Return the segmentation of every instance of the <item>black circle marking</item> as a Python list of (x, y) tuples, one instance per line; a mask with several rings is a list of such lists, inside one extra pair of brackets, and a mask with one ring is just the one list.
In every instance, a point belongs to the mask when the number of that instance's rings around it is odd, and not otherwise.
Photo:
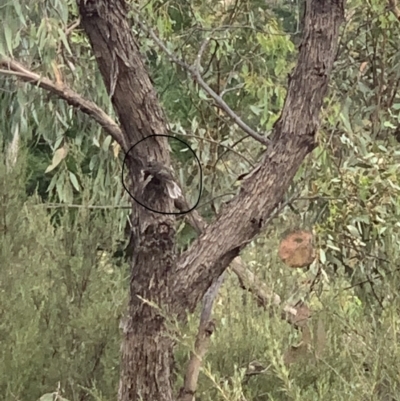
[[(199, 159), (194, 151), (189, 144), (182, 140), (176, 137), (169, 135), (159, 134), (155, 134), (146, 137), (142, 139), (132, 146), (125, 155), (123, 162), (121, 178), (123, 187), (134, 201), (148, 210), (158, 214), (171, 215), (181, 215), (186, 214), (194, 210), (198, 205), (200, 201), (202, 190), (202, 176), (203, 176), (201, 164)], [(171, 138), (177, 140), (182, 143), (189, 148), (189, 149), (193, 154), (199, 166), (200, 177), (199, 194), (198, 198), (194, 206), (190, 209), (186, 211), (174, 212), (162, 212), (151, 208), (145, 205), (137, 199), (131, 194), (129, 190), (126, 186), (124, 182), (124, 168), (126, 160), (129, 154), (133, 148), (143, 141), (152, 137), (164, 137)]]

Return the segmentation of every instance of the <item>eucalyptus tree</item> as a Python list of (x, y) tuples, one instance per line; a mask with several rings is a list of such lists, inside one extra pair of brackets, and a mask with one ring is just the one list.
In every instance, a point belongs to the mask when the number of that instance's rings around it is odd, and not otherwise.
[[(297, 62), (289, 78), (286, 98), (280, 116), (268, 136), (253, 128), (230, 108), (216, 88), (207, 84), (203, 71), (202, 59), (212, 38), (212, 32), (202, 38), (192, 64), (184, 61), (162, 42), (154, 31), (143, 22), (142, 16), (135, 6), (121, 0), (82, 1), (78, 2), (77, 21), (69, 25), (69, 2), (55, 2), (53, 12), (35, 20), (26, 20), (20, 2), (7, 6), (8, 15), (0, 61), (2, 74), (14, 76), (20, 82), (31, 84), (21, 91), (26, 109), (20, 111), (20, 120), (25, 124), (32, 118), (42, 131), (51, 131), (53, 124), (62, 124), (55, 109), (51, 109), (53, 120), (44, 117), (49, 112), (42, 98), (42, 116), (27, 114), (29, 102), (35, 99), (38, 86), (57, 99), (57, 106), (63, 108), (73, 125), (75, 110), (84, 113), (106, 131), (126, 155), (127, 187), (135, 199), (145, 201), (145, 208), (133, 201), (130, 220), (132, 233), (132, 253), (129, 307), (123, 326), (124, 331), (119, 392), (119, 400), (175, 400), (173, 392), (173, 356), (174, 342), (168, 333), (165, 322), (166, 316), (174, 316), (183, 322), (246, 245), (265, 228), (268, 219), (281, 201), (303, 159), (316, 147), (316, 134), (320, 123), (319, 114), (327, 88), (337, 50), (340, 25), (344, 17), (344, 0), (309, 0), (305, 8), (302, 37)], [(176, 250), (176, 213), (185, 213), (190, 206), (170, 171), (171, 159), (166, 137), (169, 133), (167, 122), (141, 53), (147, 44), (137, 40), (135, 31), (144, 30), (146, 35), (183, 72), (191, 77), (206, 97), (210, 97), (223, 115), (266, 150), (250, 174), (245, 177), (238, 192), (207, 225), (196, 212), (188, 213), (188, 219), (200, 234), (180, 256)], [(79, 94), (72, 90), (75, 68), (74, 61), (79, 57), (79, 65), (86, 65), (91, 77)], [(85, 98), (98, 90), (102, 101), (109, 100), (117, 118), (113, 118), (97, 105)], [(86, 53), (74, 54), (69, 41), (89, 41), (96, 64)], [(59, 151), (52, 164), (53, 168), (66, 156), (67, 150), (62, 138), (54, 138)], [(180, 394), (181, 399), (191, 399), (193, 395), (189, 387)], [(80, 188), (75, 175), (69, 175), (70, 186)], [(69, 37), (79, 25), (86, 34)], [(32, 44), (28, 37), (31, 32), (39, 40)], [(43, 4), (34, 2), (31, 7), (42, 8)], [(62, 22), (65, 29), (57, 27), (56, 19)], [(69, 199), (71, 190), (66, 190), (64, 199)], [(20, 30), (13, 25), (22, 23), (25, 27)], [(86, 120), (79, 128), (85, 129)], [(66, 77), (63, 68), (69, 69)], [(60, 57), (64, 64), (60, 69)]]

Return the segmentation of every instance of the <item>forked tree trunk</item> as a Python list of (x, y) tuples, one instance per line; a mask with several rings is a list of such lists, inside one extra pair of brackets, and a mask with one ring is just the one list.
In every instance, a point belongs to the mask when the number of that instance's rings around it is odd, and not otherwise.
[[(119, 401), (170, 401), (174, 399), (172, 384), (173, 343), (167, 336), (163, 318), (155, 307), (144, 300), (163, 307), (165, 312), (184, 320), (186, 310), (193, 311), (197, 303), (247, 243), (263, 229), (264, 223), (282, 198), (302, 161), (315, 148), (315, 136), (319, 126), (319, 115), (336, 52), (340, 25), (343, 19), (345, 0), (306, 0), (303, 40), (299, 49), (299, 60), (289, 82), (288, 93), (281, 116), (274, 128), (272, 142), (257, 170), (244, 181), (240, 192), (181, 257), (177, 260), (174, 251), (174, 219), (170, 216), (155, 214), (135, 204), (132, 211), (135, 243), (131, 276), (129, 314), (124, 330)], [(168, 133), (161, 109), (127, 19), (127, 6), (123, 0), (78, 0), (83, 27), (91, 43), (97, 62), (125, 135), (120, 144), (125, 151), (142, 139), (150, 135)], [(144, 141), (132, 154), (129, 174), (133, 182), (139, 182), (136, 160), (152, 158), (169, 166), (168, 145), (163, 137)], [(171, 200), (164, 196), (157, 200), (156, 210), (172, 211)], [(135, 194), (138, 189), (132, 186), (131, 191)]]

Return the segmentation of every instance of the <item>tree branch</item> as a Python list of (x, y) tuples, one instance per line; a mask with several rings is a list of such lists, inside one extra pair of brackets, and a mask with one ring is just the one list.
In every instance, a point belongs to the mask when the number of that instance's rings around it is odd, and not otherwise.
[(0, 57), (0, 74), (17, 77), (21, 80), (35, 86), (42, 88), (64, 100), (72, 106), (88, 115), (101, 125), (104, 129), (116, 142), (120, 144), (123, 149), (127, 151), (127, 146), (125, 142), (124, 136), (119, 126), (114, 122), (112, 118), (105, 113), (101, 108), (94, 103), (84, 98), (64, 84), (58, 84), (45, 77), (43, 77), (26, 68), (20, 63), (7, 57)]
[(286, 100), (280, 117), (274, 127), (273, 143), (267, 149), (263, 159), (253, 172), (244, 180), (240, 192), (221, 212), (216, 218), (181, 256), (177, 263), (174, 285), (174, 293), (178, 299), (188, 300), (186, 306), (192, 311), (207, 289), (239, 254), (242, 249), (263, 229), (272, 212), (281, 201), (294, 176), (304, 159), (315, 147), (315, 135), (319, 126), (319, 114), (328, 86), (328, 82), (336, 52), (340, 25), (344, 18), (343, 3), (333, 0), (322, 2), (311, 0), (306, 7), (303, 41), (300, 46), (298, 62), (290, 79)]
[(211, 317), (212, 309), (214, 301), (224, 280), (224, 273), (218, 279), (208, 290), (203, 299), (203, 304), (198, 331), (195, 342), (194, 349), (191, 353), (191, 356), (185, 373), (184, 384), (179, 393), (178, 401), (192, 401), (197, 387), (198, 378), (202, 361), (207, 351), (211, 335), (213, 334), (215, 328), (215, 324)]
[[(178, 401), (192, 401), (197, 387), (197, 383), (202, 361), (207, 351), (210, 338), (215, 328), (215, 324), (211, 317), (213, 303), (224, 280), (224, 272), (211, 286), (207, 291), (203, 298), (203, 307), (198, 330), (195, 341), (194, 350), (191, 355), (185, 374), (184, 384), (180, 391)], [(231, 266), (232, 271), (237, 275), (241, 288), (250, 292), (256, 298), (258, 305), (266, 309), (268, 305), (278, 306), (282, 303), (279, 296), (268, 289), (266, 285), (257, 278), (244, 264), (241, 258), (237, 257), (232, 261)], [(282, 312), (281, 317), (290, 323), (296, 325), (298, 322), (297, 315), (299, 310), (289, 305), (284, 305)], [(193, 220), (192, 225), (196, 230), (199, 235), (205, 230), (205, 224), (200, 215), (194, 214), (190, 216)], [(275, 210), (269, 218), (267, 224), (288, 204), (295, 198), (295, 195), (275, 209)]]
[(388, 7), (390, 11), (391, 11), (398, 21), (400, 21), (400, 10), (398, 6), (397, 5), (397, 0), (388, 0)]
[[(161, 50), (168, 56), (171, 61), (180, 66), (190, 74), (191, 76), (198, 84), (215, 102), (244, 132), (259, 142), (264, 145), (268, 145), (271, 141), (264, 136), (259, 134), (247, 125), (227, 104), (202, 78), (200, 72), (200, 68), (201, 58), (204, 51), (211, 38), (212, 37), (207, 38), (202, 44), (195, 61), (194, 66), (190, 66), (175, 56), (157, 36), (152, 29), (143, 24), (137, 16), (132, 16), (140, 28), (150, 36)], [(139, 16), (139, 12), (136, 9), (136, 11)]]
[[(119, 144), (123, 143), (123, 134), (119, 126), (102, 110), (94, 103), (85, 99), (77, 93), (66, 86), (57, 84), (49, 79), (41, 76), (28, 69), (18, 62), (3, 56), (0, 60), (0, 66), (7, 69), (0, 69), (0, 74), (8, 75), (16, 77), (23, 81), (40, 87), (46, 90), (64, 100), (72, 106), (90, 116), (104, 128), (106, 132), (112, 136)], [(252, 293), (261, 304), (266, 305), (270, 303), (276, 305), (280, 305), (280, 297), (276, 294), (270, 292), (265, 284), (260, 282), (251, 271), (247, 269), (240, 258), (236, 258), (232, 263), (232, 271), (237, 275), (242, 287)], [(200, 223), (204, 230), (205, 224), (198, 212), (194, 212), (185, 217), (187, 217), (192, 227), (197, 228)], [(62, 205), (64, 207), (74, 207), (100, 209), (115, 208), (113, 207), (91, 205), (93, 206), (77, 205)], [(297, 311), (289, 306), (284, 306), (284, 310), (295, 315)], [(49, 204), (45, 207), (52, 208), (61, 207), (61, 205)], [(198, 230), (198, 235), (202, 232)], [(129, 209), (128, 204), (125, 208)]]

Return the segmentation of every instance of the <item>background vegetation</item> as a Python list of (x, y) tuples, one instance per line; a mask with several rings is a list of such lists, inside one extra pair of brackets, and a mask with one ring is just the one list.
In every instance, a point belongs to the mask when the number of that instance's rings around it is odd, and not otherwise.
[[(400, 400), (399, 298), (400, 190), (398, 167), (400, 159), (398, 38), (399, 22), (382, 1), (349, 0), (347, 5), (346, 22), (318, 137), (319, 145), (302, 166), (286, 197), (293, 199), (271, 223), (266, 233), (251, 244), (243, 255), (249, 267), (282, 299), (294, 303), (304, 299), (313, 311), (310, 341), (306, 343), (300, 332), (281, 319), (279, 311), (268, 313), (239, 288), (236, 277), (229, 275), (221, 291), (213, 314), (218, 325), (200, 379), (199, 400), (358, 400)], [(124, 232), (129, 201), (121, 185), (121, 152), (93, 121), (35, 87), (20, 83), (0, 72), (0, 137), (2, 146), (0, 170), (0, 393), (3, 400), (31, 401), (58, 390), (69, 401), (116, 399), (118, 381), (120, 335), (119, 321), (124, 311), (130, 269), (120, 255), (127, 239)], [(142, 2), (141, 13), (178, 57), (192, 63), (204, 38), (210, 35), (214, 38), (203, 58), (203, 77), (249, 125), (263, 132), (270, 131), (283, 105), (288, 74), (296, 61), (296, 48), (300, 39), (302, 3), (290, 1), (199, 1)], [(204, 191), (199, 210), (208, 220), (235, 194), (237, 176), (251, 169), (261, 153), (260, 145), (244, 135), (212, 104), (181, 68), (171, 64), (146, 35), (136, 32), (171, 127), (171, 133), (188, 142), (201, 160), (204, 174)], [(12, 55), (33, 70), (54, 79), (57, 69), (70, 86), (115, 117), (87, 40), (79, 29), (70, 30), (77, 18), (76, 3), (70, 0), (30, 1), (10, 2), (0, 8), (4, 28), (0, 33), (0, 54)], [(317, 233), (318, 265), (305, 272), (283, 266), (276, 256), (279, 237), (286, 230), (298, 226), (313, 227)], [(198, 316), (191, 316), (188, 326), (177, 328), (177, 371), (180, 385), (198, 323)], [(191, 182), (197, 163), (171, 141), (177, 175), (194, 201), (198, 195)], [(193, 239), (193, 231), (181, 223), (179, 245), (183, 250)], [(256, 361), (265, 368), (263, 374), (247, 376), (249, 363)]]

